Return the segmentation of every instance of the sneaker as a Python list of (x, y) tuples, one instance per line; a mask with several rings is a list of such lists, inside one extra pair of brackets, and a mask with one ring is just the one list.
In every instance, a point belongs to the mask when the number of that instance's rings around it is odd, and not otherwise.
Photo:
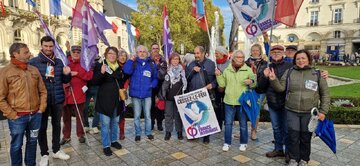
[(164, 139), (165, 141), (170, 140), (171, 134), (171, 132), (166, 132), (165, 135)]
[(225, 144), (224, 144), (222, 148), (223, 151), (227, 152), (229, 150), (230, 146), (231, 145)]
[(70, 142), (71, 140), (71, 138), (65, 139), (67, 138), (62, 138), (61, 142), (60, 140), (60, 145), (63, 145)]
[(308, 124), (308, 128), (309, 132), (314, 132), (316, 130), (318, 123), (318, 114), (319, 112), (317, 108), (315, 107), (313, 108), (312, 108), (311, 112), (311, 116), (310, 120)]
[(245, 150), (246, 152), (247, 145), (248, 144), (240, 144), (239, 150), (244, 152)]
[(84, 137), (80, 137), (79, 140), (80, 143), (85, 143), (86, 139)]
[(110, 148), (111, 147), (108, 147), (103, 149), (104, 155), (109, 156), (111, 156), (113, 154)]
[(113, 142), (112, 144), (111, 142), (111, 147), (113, 147), (117, 149), (121, 149), (122, 147), (122, 145), (121, 144), (117, 142)]
[(297, 160), (291, 159), (289, 162), (288, 166), (298, 166), (298, 163), (295, 161)]
[(53, 154), (53, 158), (57, 158), (62, 160), (66, 160), (70, 159), (70, 156), (65, 153), (61, 150), (59, 150), (59, 151)]
[(154, 140), (154, 136), (152, 135), (147, 135), (147, 138), (150, 140)]
[(301, 159), (298, 165), (301, 166), (307, 166), (308, 164), (306, 161), (302, 160)]
[(135, 142), (139, 142), (141, 139), (141, 137), (140, 136), (136, 136), (135, 138)]
[(205, 144), (209, 144), (210, 142), (210, 136), (206, 136), (204, 137), (203, 138), (203, 143)]
[(183, 140), (183, 136), (182, 131), (178, 131), (180, 132), (177, 132), (178, 140)]
[(266, 157), (272, 158), (273, 157), (284, 157), (285, 156), (283, 151), (280, 151), (274, 150), (270, 152), (268, 152), (266, 153)]
[(43, 157), (42, 155), (39, 165), (42, 166), (48, 166), (49, 160), (49, 156), (48, 155), (44, 155)]
[(100, 132), (97, 127), (93, 127), (95, 128), (91, 128), (89, 132), (91, 134), (98, 134)]

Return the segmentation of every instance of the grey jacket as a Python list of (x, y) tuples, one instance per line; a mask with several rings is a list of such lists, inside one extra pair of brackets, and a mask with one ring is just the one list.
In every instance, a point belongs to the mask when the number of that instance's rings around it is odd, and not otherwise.
[[(283, 75), (280, 80), (276, 79), (270, 81), (270, 85), (276, 90), (274, 91), (280, 92), (287, 91), (286, 97), (285, 108), (291, 111), (301, 113), (305, 113), (310, 112), (313, 107), (318, 107), (319, 111), (326, 114), (329, 110), (330, 98), (328, 86), (326, 80), (321, 77), (318, 71), (313, 68), (309, 67), (299, 68), (296, 65), (292, 68), (287, 70)], [(291, 69), (291, 71), (288, 81), (287, 79), (288, 73)], [(309, 82), (312, 82), (315, 87), (310, 85), (309, 86)], [(308, 87), (312, 87), (312, 89)]]

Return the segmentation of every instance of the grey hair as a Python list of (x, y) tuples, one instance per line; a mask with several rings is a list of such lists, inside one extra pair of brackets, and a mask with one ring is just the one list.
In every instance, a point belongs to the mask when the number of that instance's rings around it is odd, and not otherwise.
[(231, 60), (233, 60), (235, 56), (238, 56), (236, 55), (240, 54), (245, 57), (245, 55), (243, 51), (241, 50), (237, 50), (235, 51), (234, 51), (231, 57)]
[(127, 55), (126, 56), (126, 59), (130, 58), (129, 57), (129, 55), (124, 49), (120, 49), (119, 52), (119, 56), (123, 54)]
[(199, 49), (201, 53), (205, 53), (205, 50), (203, 46), (197, 46), (196, 48), (195, 46), (195, 50), (197, 47)]
[(23, 48), (28, 48), (28, 46), (26, 44), (22, 43), (13, 43), (10, 47), (9, 49), (10, 57), (14, 57), (14, 52), (19, 53), (20, 53), (20, 49)]

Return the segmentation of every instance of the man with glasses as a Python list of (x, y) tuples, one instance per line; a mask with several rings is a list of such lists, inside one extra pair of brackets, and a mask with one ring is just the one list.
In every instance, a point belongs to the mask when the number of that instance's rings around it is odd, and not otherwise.
[(293, 61), (294, 56), (297, 51), (297, 46), (293, 45), (290, 45), (286, 47), (286, 49), (285, 53), (286, 57), (285, 56), (284, 61), (292, 63)]
[(154, 64), (156, 64), (156, 69), (159, 74), (158, 75), (158, 83), (157, 87), (154, 88), (152, 92), (152, 96), (151, 119), (151, 127), (152, 131), (154, 129), (155, 121), (156, 119), (157, 128), (159, 131), (163, 131), (163, 128), (162, 123), (165, 117), (164, 116), (164, 110), (160, 110), (155, 106), (157, 101), (159, 100), (157, 96), (160, 90), (166, 74), (167, 70), (167, 62), (165, 61), (163, 56), (159, 53), (160, 49), (160, 47), (158, 44), (154, 43), (151, 47), (151, 58)]

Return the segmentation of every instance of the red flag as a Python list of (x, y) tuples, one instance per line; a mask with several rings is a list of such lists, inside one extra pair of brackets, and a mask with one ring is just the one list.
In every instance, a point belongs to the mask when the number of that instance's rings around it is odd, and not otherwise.
[(4, 5), (2, 0), (0, 0), (0, 4), (3, 17), (4, 16), (6, 16), (6, 11), (5, 13)]
[(112, 26), (113, 28), (112, 29), (114, 33), (117, 33), (118, 27), (114, 22), (112, 22)]
[[(197, 1), (201, 1), (199, 0), (192, 0), (192, 15), (195, 19), (196, 18), (197, 25), (204, 31), (207, 32), (207, 28), (205, 19), (205, 15), (203, 16), (199, 16), (198, 14), (198, 10), (200, 10), (196, 8), (198, 7), (197, 5)], [(204, 9), (203, 9), (204, 11), (206, 10)]]
[(139, 40), (140, 34), (140, 32), (138, 28), (135, 29), (136, 35), (136, 39)]
[(73, 16), (71, 24), (74, 27), (76, 27), (81, 29), (82, 27), (83, 16), (82, 15), (82, 10), (83, 6), (85, 9), (84, 1), (82, 0), (77, 0), (75, 8), (73, 8)]
[(275, 13), (275, 20), (284, 24), (288, 26), (293, 26), (295, 25), (296, 17), (303, 1), (304, 0), (278, 0), (277, 3), (277, 5)]

